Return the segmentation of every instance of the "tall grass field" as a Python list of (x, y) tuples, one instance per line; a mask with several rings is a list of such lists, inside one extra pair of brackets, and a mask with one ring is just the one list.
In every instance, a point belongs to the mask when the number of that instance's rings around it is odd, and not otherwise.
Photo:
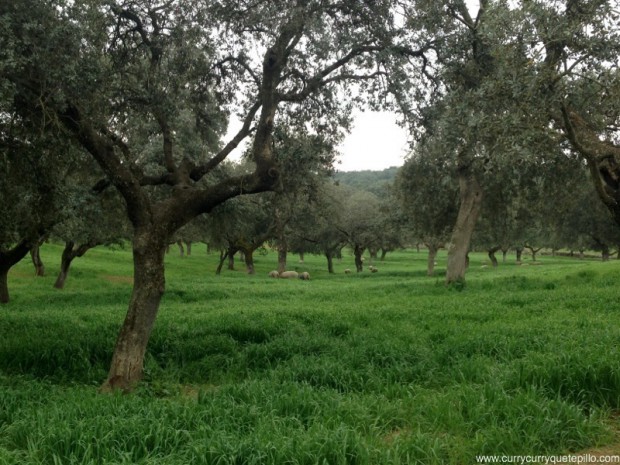
[(0, 308), (0, 464), (208, 464), (216, 465), (473, 464), (478, 455), (559, 455), (616, 442), (616, 413), (620, 406), (620, 263), (544, 256), (517, 267), (513, 257), (496, 269), (484, 266), (484, 255), (473, 254), (465, 288), (445, 288), (441, 274), (445, 269), (445, 255), (438, 257), (437, 278), (426, 277), (426, 253), (413, 251), (394, 252), (376, 264), (380, 272), (344, 275), (344, 268), (353, 268), (353, 257), (346, 254), (333, 275), (328, 275), (324, 258), (307, 256), (304, 264), (289, 255), (290, 269), (311, 272), (311, 281), (268, 279), (278, 257), (275, 252), (256, 257), (256, 275), (248, 276), (241, 265), (216, 277), (217, 254), (207, 255), (203, 245), (194, 247), (192, 256), (181, 258), (173, 248), (166, 260), (167, 289), (147, 352), (144, 383), (133, 394), (102, 394), (97, 391), (107, 373), (115, 339), (124, 317), (131, 289), (131, 251), (97, 248), (74, 262), (64, 290), (52, 289), (62, 250), (59, 245), (45, 244), (41, 250), (48, 276), (35, 278), (31, 263), (25, 259), (8, 275), (12, 302)]

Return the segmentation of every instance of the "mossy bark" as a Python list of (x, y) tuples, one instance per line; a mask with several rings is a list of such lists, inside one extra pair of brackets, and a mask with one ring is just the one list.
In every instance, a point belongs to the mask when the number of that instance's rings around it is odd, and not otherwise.
[(133, 253), (134, 269), (134, 285), (128, 310), (124, 323), (117, 339), (108, 377), (101, 389), (105, 392), (114, 390), (131, 391), (143, 377), (143, 362), (151, 332), (157, 315), (160, 303), (165, 287), (164, 257), (167, 242), (143, 235), (134, 241)]
[(451, 243), (448, 254), (446, 277), (446, 284), (450, 284), (458, 282), (464, 282), (467, 265), (467, 258), (474, 229), (480, 212), (482, 201), (482, 189), (477, 179), (474, 174), (470, 173), (468, 169), (463, 169), (459, 174), (460, 200), (460, 205), (456, 223), (451, 238)]

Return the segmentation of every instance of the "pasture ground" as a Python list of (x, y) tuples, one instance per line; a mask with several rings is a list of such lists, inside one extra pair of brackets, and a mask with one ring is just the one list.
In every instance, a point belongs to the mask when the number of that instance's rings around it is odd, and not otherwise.
[(129, 250), (97, 248), (74, 262), (64, 291), (52, 289), (62, 247), (48, 243), (41, 248), (48, 276), (36, 279), (28, 259), (23, 261), (8, 275), (12, 302), (0, 308), (0, 464), (437, 464), (472, 464), (478, 455), (556, 455), (598, 450), (616, 453), (620, 391), (620, 262), (539, 257), (540, 265), (514, 265), (514, 255), (497, 269), (486, 267), (484, 254), (473, 254), (465, 289), (444, 287), (445, 255), (440, 255), (436, 278), (425, 277), (426, 253), (406, 250), (389, 254), (376, 273), (344, 275), (343, 268), (352, 268), (353, 258), (347, 254), (330, 277), (323, 257), (307, 256), (304, 265), (290, 255), (290, 269), (310, 272), (312, 281), (268, 279), (267, 273), (275, 267), (276, 253), (256, 257), (256, 276), (247, 276), (242, 269), (214, 274), (218, 255), (206, 255), (204, 246), (195, 246), (191, 257), (180, 258), (174, 246), (167, 258), (167, 288), (147, 354), (144, 383), (131, 395), (101, 395), (96, 388), (103, 381), (131, 290), (131, 258)]

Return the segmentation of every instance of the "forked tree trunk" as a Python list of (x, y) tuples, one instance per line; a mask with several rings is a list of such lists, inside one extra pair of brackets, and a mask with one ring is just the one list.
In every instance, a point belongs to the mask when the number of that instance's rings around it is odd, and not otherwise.
[(84, 255), (88, 250), (96, 246), (97, 244), (93, 242), (80, 245), (76, 248), (74, 242), (70, 241), (66, 241), (61, 258), (61, 262), (60, 271), (55, 283), (54, 287), (58, 289), (63, 289), (67, 277), (73, 260)]
[(40, 243), (36, 243), (30, 250), (31, 257), (35, 270), (35, 276), (39, 276), (41, 277), (45, 276), (45, 266), (40, 256)]
[(388, 252), (388, 250), (384, 248), (382, 248), (381, 251), (380, 261), (382, 262), (384, 261), (386, 256)]
[(182, 240), (179, 240), (175, 242), (178, 245), (180, 257), (184, 257), (185, 253), (185, 252)]
[(456, 222), (451, 238), (451, 243), (448, 254), (446, 277), (446, 284), (450, 284), (464, 281), (467, 267), (467, 255), (469, 251), (472, 235), (480, 212), (482, 199), (482, 190), (476, 177), (469, 172), (459, 173), (460, 203), (459, 210)]
[(488, 250), (488, 255), (494, 268), (498, 267), (498, 261), (495, 255), (496, 252), (500, 250), (500, 246), (495, 246), (497, 247), (493, 247)]
[(428, 249), (427, 270), (427, 276), (433, 276), (434, 274), (434, 270), (436, 258), (438, 250), (438, 247), (431, 243), (426, 245)]
[(536, 248), (532, 246), (526, 245), (524, 246), (529, 249), (531, 253), (532, 257), (532, 261), (536, 262), (536, 254), (543, 248)]
[(165, 287), (165, 281), (164, 258), (167, 241), (151, 237), (147, 233), (143, 233), (141, 237), (134, 239), (133, 255), (134, 267), (134, 284), (128, 311), (124, 323), (117, 339), (108, 377), (101, 389), (105, 392), (119, 390), (127, 392), (132, 390), (143, 377), (143, 364), (148, 342), (158, 311), (160, 303)]
[(508, 250), (510, 249), (506, 248), (502, 248), (502, 263), (506, 263)]

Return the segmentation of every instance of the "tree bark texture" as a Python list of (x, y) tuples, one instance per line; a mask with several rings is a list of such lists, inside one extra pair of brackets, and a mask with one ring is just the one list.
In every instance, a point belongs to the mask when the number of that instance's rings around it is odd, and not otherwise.
[(40, 243), (36, 243), (30, 250), (31, 257), (35, 270), (35, 276), (45, 276), (45, 266), (41, 258), (40, 253)]
[(448, 254), (446, 277), (446, 284), (450, 284), (464, 280), (467, 267), (467, 255), (469, 251), (471, 240), (478, 217), (480, 212), (482, 200), (482, 190), (476, 177), (466, 169), (459, 172), (460, 203), (459, 210), (456, 222), (451, 238), (451, 242)]
[(108, 391), (119, 390), (127, 392), (132, 390), (143, 377), (143, 364), (148, 342), (157, 314), (160, 302), (165, 289), (164, 260), (166, 241), (151, 237), (144, 232), (138, 240), (134, 239), (133, 255), (134, 267), (134, 285), (127, 315), (117, 340), (107, 380), (102, 387), (102, 391)]

